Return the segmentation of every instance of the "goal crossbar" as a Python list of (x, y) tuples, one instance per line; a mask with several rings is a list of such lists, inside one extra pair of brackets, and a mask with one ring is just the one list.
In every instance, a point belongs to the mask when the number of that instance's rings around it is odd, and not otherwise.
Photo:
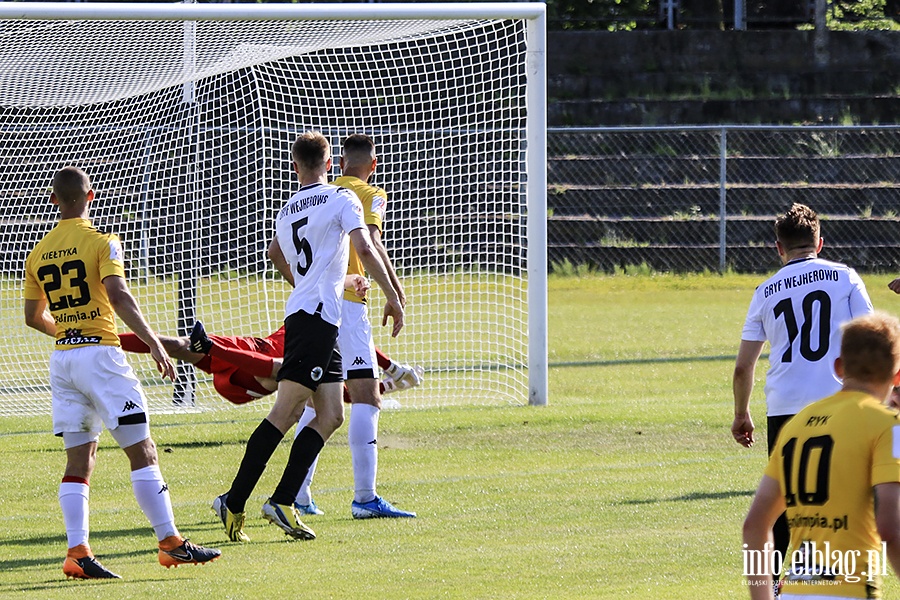
[(0, 2), (0, 19), (67, 20), (317, 20), (356, 20), (457, 19), (461, 18), (480, 19), (540, 19), (545, 15), (545, 4), (536, 2), (442, 3), (414, 4), (401, 3), (357, 4), (221, 4), (217, 5), (189, 4), (111, 2), (89, 3), (43, 2), (28, 3), (16, 2)]

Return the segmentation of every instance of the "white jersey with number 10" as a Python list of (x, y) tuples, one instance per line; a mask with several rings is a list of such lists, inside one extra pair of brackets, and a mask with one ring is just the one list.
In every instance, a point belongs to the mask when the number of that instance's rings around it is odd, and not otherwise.
[(276, 235), (281, 250), (291, 269), (294, 279), (294, 288), (286, 303), (285, 317), (302, 310), (313, 315), (320, 304), (322, 319), (336, 326), (340, 324), (343, 291), (349, 256), (349, 241), (347, 234), (355, 229), (366, 228), (360, 201), (351, 191), (333, 185), (317, 183), (305, 186), (295, 193), (279, 212), (276, 221)]
[(791, 261), (757, 288), (752, 299), (743, 329), (742, 340), (770, 343), (769, 368), (766, 378), (765, 392), (768, 416), (793, 415), (810, 403), (835, 393), (840, 389), (841, 383), (834, 371), (834, 361), (840, 355), (841, 324), (855, 317), (872, 312), (873, 308), (863, 283), (857, 272), (845, 265), (816, 258)]

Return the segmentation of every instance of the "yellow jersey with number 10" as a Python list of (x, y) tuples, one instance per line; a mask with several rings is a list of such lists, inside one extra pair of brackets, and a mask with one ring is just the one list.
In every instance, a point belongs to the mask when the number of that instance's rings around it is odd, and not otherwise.
[(900, 482), (900, 414), (864, 392), (843, 391), (807, 406), (785, 424), (780, 432), (765, 473), (779, 482), (786, 501), (786, 515), (790, 529), (791, 545), (785, 563), (786, 577), (782, 593), (857, 598), (881, 598), (882, 577), (887, 561), (875, 523), (873, 486), (883, 483)]
[[(357, 177), (349, 176), (341, 176), (334, 180), (333, 184), (353, 191), (358, 197), (362, 203), (366, 225), (375, 225), (381, 233), (387, 202), (387, 193), (382, 189), (371, 185)], [(351, 242), (348, 270), (348, 274), (366, 275), (364, 268)], [(344, 299), (360, 303), (365, 303), (366, 299), (361, 299), (351, 290), (345, 290)]]
[(24, 298), (30, 300), (47, 299), (48, 308), (56, 323), (56, 349), (64, 349), (94, 345), (119, 345), (115, 315), (102, 280), (108, 276), (125, 276), (121, 245), (117, 235), (100, 233), (86, 218), (62, 219), (34, 248), (27, 257), (24, 287)]

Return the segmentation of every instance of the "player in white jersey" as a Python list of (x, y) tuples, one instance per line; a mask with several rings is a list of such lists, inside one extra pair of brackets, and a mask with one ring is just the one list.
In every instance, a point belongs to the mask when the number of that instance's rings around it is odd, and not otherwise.
[(263, 506), (263, 516), (295, 539), (315, 539), (315, 533), (301, 521), (293, 502), (311, 464), (329, 437), (343, 422), (342, 387), (342, 360), (335, 346), (341, 318), (341, 303), (351, 241), (369, 273), (382, 289), (387, 299), (382, 324), (393, 318), (392, 335), (397, 336), (403, 325), (403, 311), (398, 294), (379, 256), (372, 246), (363, 218), (361, 203), (352, 192), (326, 183), (331, 161), (329, 143), (319, 132), (308, 132), (298, 137), (292, 148), (292, 159), (301, 187), (278, 213), (275, 226), (276, 234), (269, 248), (269, 256), (280, 272), (295, 287), (287, 300), (285, 315), (285, 349), (275, 402), (269, 413), (249, 438), (243, 459), (229, 491), (215, 499), (213, 507), (232, 541), (249, 541), (243, 530), (246, 502), (263, 473), (267, 463), (285, 434), (297, 421), (308, 399), (313, 398), (318, 414), (295, 438), (281, 480), (270, 498)]
[[(378, 458), (377, 434), (381, 402), (376, 371), (376, 352), (365, 297), (344, 291), (342, 317), (337, 343), (344, 360), (344, 378), (352, 406), (349, 419), (348, 436), (354, 479), (354, 497), (351, 503), (351, 513), (354, 518), (414, 518), (416, 513), (396, 508), (376, 493), (376, 481)], [(352, 134), (343, 141), (340, 163), (342, 176), (335, 180), (334, 184), (353, 191), (361, 200), (365, 220), (375, 248), (379, 254), (404, 306), (405, 298), (402, 287), (381, 240), (381, 232), (387, 204), (387, 195), (384, 190), (368, 183), (377, 166), (374, 140), (363, 134)], [(310, 487), (316, 464), (314, 461), (298, 494), (295, 505), (302, 512), (308, 514), (322, 514), (311, 498)], [(421, 383), (423, 371), (417, 369), (388, 371), (388, 375), (402, 384), (413, 386)], [(351, 248), (348, 274), (365, 275), (364, 267)], [(300, 420), (301, 426), (315, 417), (315, 408), (308, 405)]]
[[(871, 313), (873, 308), (862, 280), (854, 270), (845, 265), (818, 259), (823, 244), (818, 216), (807, 205), (795, 204), (775, 221), (776, 247), (784, 265), (776, 274), (757, 287), (748, 310), (733, 376), (734, 418), (731, 430), (736, 442), (748, 448), (754, 444), (754, 426), (749, 407), (756, 365), (766, 341), (770, 344), (770, 367), (766, 375), (767, 439), (770, 453), (782, 425), (809, 403), (837, 392), (842, 385), (832, 366), (840, 351), (841, 325), (855, 317)], [(785, 551), (788, 539), (787, 523), (782, 518), (775, 524), (776, 549)]]

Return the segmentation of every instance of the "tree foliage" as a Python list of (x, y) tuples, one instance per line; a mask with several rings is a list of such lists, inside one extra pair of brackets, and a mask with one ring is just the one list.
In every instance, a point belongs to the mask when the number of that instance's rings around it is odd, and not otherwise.
[(635, 29), (639, 26), (653, 25), (659, 18), (657, 7), (658, 3), (647, 0), (547, 0), (548, 18), (556, 29), (606, 29), (611, 31)]
[[(547, 0), (548, 17), (554, 29), (602, 29), (610, 31), (666, 27), (665, 0)], [(828, 29), (897, 29), (900, 18), (900, 0), (829, 0)], [(792, 27), (805, 23), (812, 26), (811, 5), (808, 0), (745, 0), (748, 21), (763, 24), (768, 27)], [(679, 28), (722, 29), (733, 23), (734, 0), (676, 0), (676, 23)]]
[(890, 3), (894, 11), (894, 19), (890, 19), (889, 4), (888, 0), (833, 0), (830, 4), (828, 13), (826, 17), (829, 29), (836, 30), (865, 30), (888, 29), (899, 30), (900, 26), (896, 20), (897, 16), (897, 2)]

